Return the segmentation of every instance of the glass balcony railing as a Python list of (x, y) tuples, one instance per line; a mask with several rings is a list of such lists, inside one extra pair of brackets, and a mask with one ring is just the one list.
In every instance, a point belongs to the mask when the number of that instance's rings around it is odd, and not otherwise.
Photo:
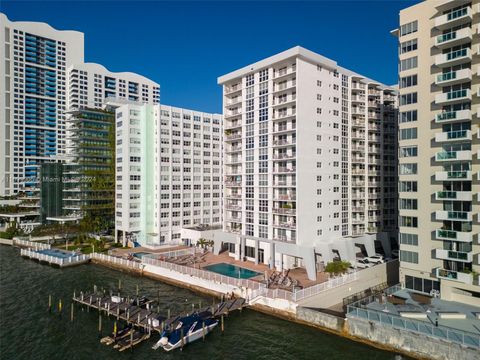
[(448, 219), (454, 219), (467, 220), (468, 218), (469, 212), (461, 211), (448, 211), (447, 214)]
[(437, 43), (441, 43), (452, 40), (456, 38), (456, 31), (452, 31), (452, 32), (444, 34), (437, 36)]
[(467, 15), (468, 11), (468, 7), (464, 7), (466, 8), (459, 9), (447, 14), (447, 21), (450, 21), (465, 15)]
[(456, 111), (452, 111), (448, 112), (444, 112), (439, 114), (437, 114), (437, 121), (442, 121), (456, 119)]
[(460, 57), (467, 56), (467, 48), (455, 51), (448, 53), (446, 57), (447, 59), (447, 61), (453, 60)]
[(457, 72), (455, 71), (451, 71), (453, 72), (444, 73), (437, 76), (437, 82), (442, 82), (456, 79), (456, 76)]
[(463, 260), (468, 260), (468, 253), (464, 252), (450, 251), (448, 251), (448, 257), (452, 259)]
[(447, 93), (447, 99), (450, 100), (456, 99), (459, 98), (466, 97), (467, 95), (467, 89), (460, 89), (462, 90), (458, 90), (450, 92)]
[(455, 151), (451, 151), (453, 152), (440, 152), (436, 154), (436, 159), (438, 160), (442, 160), (455, 159), (457, 156), (457, 152)]
[(467, 130), (456, 130), (458, 131), (453, 131), (447, 132), (447, 139), (457, 139), (466, 138), (467, 136)]
[(438, 192), (437, 193), (437, 198), (442, 199), (456, 199), (456, 192), (452, 191), (440, 191)]

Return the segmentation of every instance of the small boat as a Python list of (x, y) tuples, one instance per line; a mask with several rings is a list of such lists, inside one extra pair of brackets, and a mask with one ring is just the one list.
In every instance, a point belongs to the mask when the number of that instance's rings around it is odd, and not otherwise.
[(114, 348), (119, 350), (121, 352), (130, 348), (149, 338), (150, 334), (142, 330), (131, 330), (133, 331), (133, 335), (129, 331), (128, 335), (118, 341), (114, 346)]
[(174, 325), (173, 329), (168, 329), (163, 331), (160, 339), (151, 349), (157, 349), (161, 347), (166, 351), (170, 351), (195, 341), (212, 331), (218, 324), (218, 320), (212, 318), (210, 312), (206, 312), (199, 314), (193, 314), (179, 319), (176, 325)]
[(101, 339), (100, 341), (101, 343), (106, 345), (110, 345), (116, 342), (129, 335), (132, 328), (132, 324), (128, 324), (127, 326), (123, 328), (118, 330), (117, 333), (113, 332), (111, 336), (107, 336)]

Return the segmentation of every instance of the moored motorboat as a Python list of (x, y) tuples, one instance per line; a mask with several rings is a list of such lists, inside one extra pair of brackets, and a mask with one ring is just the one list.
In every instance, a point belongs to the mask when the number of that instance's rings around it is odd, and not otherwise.
[(218, 324), (218, 320), (211, 317), (211, 313), (206, 313), (202, 314), (194, 314), (180, 318), (174, 327), (163, 331), (160, 339), (152, 348), (157, 350), (160, 346), (166, 351), (170, 351), (195, 341), (203, 337), (213, 330)]

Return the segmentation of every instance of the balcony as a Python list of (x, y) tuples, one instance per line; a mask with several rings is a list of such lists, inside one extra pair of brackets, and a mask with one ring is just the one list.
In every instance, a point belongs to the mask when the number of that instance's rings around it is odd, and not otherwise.
[(238, 134), (239, 133), (235, 134), (227, 135), (224, 137), (225, 141), (230, 141), (237, 140), (242, 138), (242, 134)]
[(463, 23), (467, 23), (472, 21), (472, 9), (469, 7), (465, 7), (455, 11), (445, 14), (435, 18), (435, 27), (441, 30), (463, 24)]
[(466, 221), (471, 222), (472, 220), (472, 212), (460, 211), (455, 211), (437, 210), (435, 213), (435, 219), (439, 221), (449, 220), (456, 221)]
[(284, 235), (275, 235), (273, 239), (277, 241), (286, 242), (293, 242), (293, 244), (296, 240), (297, 239), (293, 236), (289, 236), (291, 237)]
[(242, 187), (242, 182), (234, 181), (225, 181), (224, 183), (226, 187)]
[(241, 211), (242, 209), (243, 208), (239, 205), (226, 204), (225, 207), (226, 210)]
[(460, 151), (443, 151), (436, 153), (435, 159), (437, 162), (456, 161), (472, 160), (472, 154), (471, 150), (462, 150)]
[(436, 268), (435, 273), (438, 279), (439, 278), (449, 280), (456, 281), (468, 284), (472, 284), (473, 282), (473, 276), (474, 275), (461, 272), (453, 271), (440, 268)]
[(452, 131), (439, 133), (435, 134), (435, 141), (438, 142), (452, 142), (457, 141), (470, 140), (472, 139), (472, 135), (471, 130), (455, 130), (457, 131)]
[(462, 49), (458, 50), (445, 54), (440, 54), (435, 57), (435, 65), (439, 67), (447, 67), (456, 65), (467, 62), (471, 62), (472, 58), (471, 49)]
[(472, 172), (469, 170), (465, 170), (463, 171), (441, 171), (435, 172), (435, 180), (438, 181), (471, 181), (472, 179)]
[(239, 119), (238, 121), (227, 122), (224, 127), (225, 130), (237, 128), (242, 126), (242, 123)]
[(291, 160), (296, 158), (296, 153), (290, 153), (292, 154), (284, 153), (280, 153), (278, 154), (274, 154), (273, 156), (273, 160)]
[(239, 105), (242, 101), (241, 102), (241, 97), (237, 97), (230, 100), (225, 100), (224, 104), (226, 108), (227, 107), (233, 107)]
[(458, 84), (464, 82), (471, 81), (472, 77), (472, 73), (471, 69), (460, 69), (462, 70), (453, 71), (447, 72), (449, 73), (444, 73), (437, 75), (435, 83), (436, 85), (441, 86), (453, 85)]
[(229, 111), (225, 111), (224, 117), (225, 119), (234, 117), (238, 117), (241, 116), (242, 112), (240, 109), (235, 109), (237, 110)]
[(279, 69), (274, 72), (274, 80), (283, 80), (287, 78), (296, 74), (296, 66), (291, 66), (291, 67)]
[(294, 167), (290, 168), (284, 167), (278, 167), (273, 169), (273, 173), (277, 174), (288, 173), (292, 173), (296, 172), (296, 168)]
[(458, 110), (460, 111), (456, 111), (442, 112), (436, 115), (435, 123), (442, 123), (460, 121), (471, 120), (471, 110)]
[(357, 95), (352, 95), (351, 98), (351, 102), (357, 102), (361, 103), (365, 102), (366, 99), (365, 96)]
[(439, 240), (448, 240), (462, 242), (472, 242), (473, 237), (472, 232), (464, 232), (449, 230), (437, 229), (436, 232), (436, 238)]
[(224, 93), (230, 95), (234, 94), (235, 93), (240, 92), (242, 89), (241, 83), (230, 86), (225, 86), (224, 89)]
[(274, 222), (273, 224), (273, 228), (274, 227), (289, 229), (296, 229), (296, 223), (282, 222)]
[(296, 215), (296, 209), (294, 208), (273, 208), (272, 211), (274, 214), (289, 215)]
[(457, 90), (445, 93), (437, 94), (435, 97), (435, 102), (437, 105), (442, 104), (458, 102), (461, 102), (467, 100), (471, 100), (471, 90), (469, 89), (460, 89), (462, 90)]
[(470, 28), (463, 28), (458, 30), (443, 34), (436, 37), (436, 46), (439, 48), (443, 48), (456, 46), (471, 41), (472, 37), (471, 30)]
[(227, 147), (225, 151), (228, 153), (239, 152), (243, 151), (241, 150), (243, 149), (239, 146), (229, 146), (231, 147)]
[(274, 194), (274, 201), (296, 201), (296, 194), (294, 193), (292, 194)]
[(467, 201), (472, 201), (472, 193), (469, 191), (439, 191), (435, 193), (435, 199), (438, 200), (448, 200)]
[(435, 256), (437, 259), (448, 260), (464, 262), (468, 262), (469, 263), (473, 261), (473, 256), (471, 252), (462, 252), (449, 250), (441, 249), (435, 249)]
[(295, 140), (293, 139), (288, 140), (286, 139), (278, 139), (273, 141), (273, 146), (291, 146), (296, 144)]

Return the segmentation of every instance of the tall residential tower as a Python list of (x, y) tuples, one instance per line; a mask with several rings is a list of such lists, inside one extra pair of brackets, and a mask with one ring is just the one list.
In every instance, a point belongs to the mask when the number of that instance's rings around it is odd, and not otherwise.
[(161, 105), (143, 105), (136, 103), (129, 103), (116, 108), (116, 203), (115, 230), (116, 238), (126, 244), (154, 247), (170, 243), (182, 243), (181, 229), (199, 225), (220, 226), (222, 218), (222, 116), (217, 114), (211, 114)]
[(76, 31), (59, 31), (44, 23), (32, 22), (11, 22), (4, 14), (0, 13), (0, 45), (3, 63), (0, 67), (0, 108), (2, 112), (0, 116), (0, 172), (0, 196), (16, 194), (24, 185), (29, 189), (38, 189), (38, 179), (40, 166), (43, 161), (55, 161), (57, 157), (65, 154), (66, 136), (65, 112), (67, 108), (68, 80), (67, 67), (84, 61), (84, 34)]
[(480, 305), (480, 290), (478, 276), (480, 269), (479, 220), (480, 180), (480, 149), (479, 145), (480, 93), (480, 38), (479, 33), (480, 6), (478, 1), (425, 1), (400, 11), (400, 28), (392, 32), (399, 38), (400, 122), (399, 139), (400, 150), (399, 169), (399, 226), (401, 281), (408, 288), (429, 294), (433, 290), (439, 291), (443, 299), (465, 302)]
[(375, 251), (374, 241), (378, 240), (389, 255), (391, 241), (395, 241), (396, 225), (396, 90), (339, 66), (336, 62), (300, 47), (296, 47), (220, 77), (218, 81), (223, 87), (224, 123), (224, 195), (225, 199), (224, 230), (237, 235), (237, 240), (227, 246), (237, 258), (268, 264), (279, 269), (302, 265), (306, 267), (309, 278), (315, 279), (317, 267), (336, 258), (353, 261), (360, 250), (372, 256)]

